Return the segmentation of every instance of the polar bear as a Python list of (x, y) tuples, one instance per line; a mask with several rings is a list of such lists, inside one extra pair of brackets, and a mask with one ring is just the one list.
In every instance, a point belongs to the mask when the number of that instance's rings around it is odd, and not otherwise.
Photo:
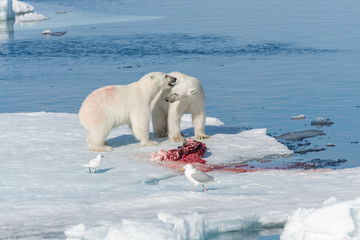
[(164, 137), (168, 136), (171, 141), (178, 142), (185, 140), (181, 135), (180, 130), (180, 125), (181, 117), (186, 113), (191, 113), (194, 129), (194, 134), (197, 139), (207, 139), (211, 137), (204, 133), (206, 116), (205, 107), (205, 93), (198, 79), (195, 78), (180, 72), (172, 72), (167, 74), (174, 77), (177, 79), (177, 83), (173, 88), (164, 90), (158, 94), (152, 103), (152, 118), (155, 137)]
[(176, 83), (176, 78), (160, 72), (152, 72), (142, 77), (139, 81), (126, 85), (115, 85), (102, 87), (92, 92), (84, 101), (79, 111), (80, 124), (87, 130), (87, 144), (91, 151), (111, 151), (112, 147), (105, 145), (105, 140), (112, 129), (124, 124), (129, 124), (136, 139), (140, 140), (142, 145), (157, 145), (157, 142), (151, 141), (149, 137), (149, 127), (151, 102), (158, 92), (173, 87)]

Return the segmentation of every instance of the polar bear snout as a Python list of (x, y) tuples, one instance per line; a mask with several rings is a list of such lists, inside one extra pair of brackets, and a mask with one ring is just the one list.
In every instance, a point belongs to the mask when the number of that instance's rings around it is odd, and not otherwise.
[(169, 99), (167, 96), (165, 99), (165, 101), (169, 103), (173, 103), (174, 101)]
[(168, 84), (171, 88), (172, 87), (176, 85), (176, 82), (177, 78), (176, 77), (172, 77), (168, 75), (167, 76), (169, 79), (170, 77), (170, 80)]
[(175, 93), (171, 94), (169, 94), (169, 95), (165, 97), (165, 101), (169, 103), (172, 103), (176, 101), (177, 99), (178, 101), (177, 96), (177, 94)]

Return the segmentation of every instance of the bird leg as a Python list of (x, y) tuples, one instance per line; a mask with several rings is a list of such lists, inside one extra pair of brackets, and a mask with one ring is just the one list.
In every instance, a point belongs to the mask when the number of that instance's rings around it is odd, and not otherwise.
[(207, 192), (207, 190), (203, 184), (202, 186), (204, 190), (204, 192)]
[(91, 173), (91, 168), (89, 168), (89, 173)]
[(196, 185), (194, 185), (193, 192), (196, 190)]

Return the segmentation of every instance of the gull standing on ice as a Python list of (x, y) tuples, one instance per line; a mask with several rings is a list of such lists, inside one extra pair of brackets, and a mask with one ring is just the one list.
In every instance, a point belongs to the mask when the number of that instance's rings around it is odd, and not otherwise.
[(182, 168), (185, 169), (185, 175), (188, 180), (193, 183), (194, 183), (194, 186), (193, 191), (196, 191), (195, 190), (198, 185), (202, 185), (205, 193), (207, 190), (204, 185), (204, 183), (210, 182), (217, 181), (215, 178), (203, 172), (196, 169), (190, 164), (187, 164)]
[(89, 173), (91, 173), (91, 169), (93, 169), (96, 174), (96, 169), (101, 165), (102, 159), (103, 156), (100, 154), (98, 154), (96, 158), (91, 160), (90, 160), (88, 164), (82, 164), (82, 166), (87, 168), (89, 169)]

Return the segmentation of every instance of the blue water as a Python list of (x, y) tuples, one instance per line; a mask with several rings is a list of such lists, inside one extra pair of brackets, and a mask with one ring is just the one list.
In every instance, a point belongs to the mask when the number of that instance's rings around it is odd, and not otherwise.
[[(295, 3), (280, 0), (270, 1), (180, 1), (159, 1), (152, 3), (143, 0), (133, 1), (49, 1), (31, 1), (36, 11), (51, 18), (46, 21), (29, 24), (12, 23), (14, 33), (7, 37), (5, 23), (1, 23), (0, 62), (0, 112), (29, 112), (40, 111), (76, 113), (85, 97), (94, 89), (109, 84), (127, 84), (152, 71), (182, 71), (201, 80), (206, 91), (208, 116), (220, 118), (228, 126), (255, 128), (268, 128), (269, 134), (276, 136), (287, 132), (314, 129), (309, 123), (318, 116), (331, 119), (335, 124), (324, 128), (325, 136), (309, 139), (311, 146), (325, 147), (327, 143), (335, 144), (335, 148), (328, 148), (324, 151), (294, 156), (290, 159), (274, 159), (264, 167), (284, 166), (290, 161), (306, 161), (314, 159), (333, 160), (343, 159), (348, 160), (337, 168), (359, 166), (358, 154), (360, 137), (358, 127), (360, 111), (360, 70), (358, 66), (360, 58), (360, 33), (358, 29), (360, 5), (359, 1), (349, 1), (345, 4), (335, 1), (299, 1)], [(69, 32), (61, 37), (42, 37), (41, 32), (46, 29)], [(307, 118), (302, 121), (292, 121), (289, 117), (303, 113)], [(66, 14), (54, 14), (59, 11), (66, 11)]]
[[(310, 147), (321, 146), (326, 150), (302, 155), (295, 154), (291, 159), (272, 159), (271, 163), (255, 162), (250, 164), (262, 167), (281, 167), (295, 161), (309, 161), (314, 159), (331, 160), (346, 159), (337, 168), (360, 166), (358, 155), (360, 137), (358, 127), (360, 112), (360, 70), (358, 66), (360, 58), (360, 31), (358, 31), (360, 3), (354, 0), (345, 4), (335, 1), (299, 1), (295, 3), (280, 0), (270, 1), (172, 1), (103, 1), (38, 1), (28, 2), (35, 6), (35, 11), (48, 16), (50, 20), (29, 24), (10, 23), (13, 34), (6, 34), (6, 24), (1, 22), (0, 61), (0, 113), (45, 111), (77, 113), (84, 98), (94, 89), (109, 84), (127, 84), (152, 71), (181, 71), (200, 79), (206, 92), (207, 114), (220, 119), (228, 126), (243, 128), (268, 128), (269, 135), (276, 136), (288, 132), (315, 129), (309, 123), (317, 117), (331, 118), (335, 125), (321, 128), (327, 135), (309, 139)], [(42, 37), (41, 32), (47, 29), (54, 31), (68, 31), (65, 35), (58, 37)], [(307, 118), (302, 121), (294, 121), (289, 118), (303, 113)], [(288, 146), (298, 148), (296, 143), (287, 142)], [(329, 142), (336, 145), (332, 148), (326, 147)], [(64, 10), (67, 14), (54, 14)]]
[[(286, 1), (280, 0), (240, 1), (186, 0), (182, 1), (108, 0), (99, 1), (93, 0), (36, 0), (27, 2), (35, 6), (35, 11), (51, 18), (46, 21), (32, 24), (0, 23), (0, 113), (31, 112), (44, 111), (77, 113), (84, 98), (96, 88), (110, 84), (127, 84), (152, 71), (180, 71), (196, 77), (201, 81), (206, 92), (207, 115), (221, 119), (228, 126), (243, 128), (267, 128), (270, 135), (275, 136), (288, 132), (317, 129), (309, 123), (317, 117), (329, 118), (335, 123), (331, 126), (320, 128), (326, 135), (308, 139), (311, 147), (324, 147), (324, 151), (298, 154), (286, 159), (278, 158), (248, 163), (258, 167), (285, 167), (291, 162), (306, 162), (316, 159), (327, 161), (347, 160), (339, 165), (325, 167), (344, 168), (360, 166), (359, 152), (360, 84), (360, 2), (356, 0), (340, 1)], [(60, 37), (42, 37), (41, 32), (46, 29), (68, 32)], [(306, 120), (294, 121), (289, 117), (304, 114)], [(284, 142), (291, 147), (298, 148), (297, 143)], [(278, 236), (263, 237), (260, 239), (278, 239)], [(66, 14), (54, 14), (59, 11), (66, 11)], [(336, 147), (325, 147), (330, 142)], [(258, 239), (256, 234), (248, 239)]]

